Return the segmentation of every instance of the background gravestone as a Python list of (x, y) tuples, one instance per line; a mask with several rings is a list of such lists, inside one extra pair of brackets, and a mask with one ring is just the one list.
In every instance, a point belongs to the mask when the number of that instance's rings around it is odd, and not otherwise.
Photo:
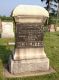
[(52, 24), (50, 26), (50, 32), (55, 32), (56, 31), (55, 26), (56, 25)]
[(56, 31), (59, 31), (59, 27), (56, 27)]
[(13, 38), (14, 37), (14, 33), (13, 29), (14, 25), (13, 27), (13, 22), (2, 22), (2, 30), (1, 37), (4, 38)]

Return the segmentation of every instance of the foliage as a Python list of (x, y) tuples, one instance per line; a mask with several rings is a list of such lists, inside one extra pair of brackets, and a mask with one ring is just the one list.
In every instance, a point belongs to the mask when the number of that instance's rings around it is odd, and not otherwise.
[(50, 15), (48, 23), (51, 24), (56, 24), (54, 25), (59, 26), (59, 17), (58, 19), (56, 15), (53, 15), (55, 16)]
[[(55, 0), (41, 0), (42, 2), (45, 1), (46, 4), (45, 8), (48, 10), (49, 13), (53, 13), (53, 14), (56, 14), (57, 11), (57, 9), (56, 9), (57, 7), (55, 3), (56, 3)], [(56, 7), (56, 8), (55, 7)]]
[(13, 18), (12, 17), (0, 16), (1, 20), (4, 21), (13, 21)]

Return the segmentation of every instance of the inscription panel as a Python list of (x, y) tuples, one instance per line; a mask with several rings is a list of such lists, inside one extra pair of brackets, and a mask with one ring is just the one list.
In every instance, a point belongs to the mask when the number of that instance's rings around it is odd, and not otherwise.
[(35, 24), (31, 23), (33, 24), (29, 24), (25, 23), (27, 24), (16, 24), (16, 46), (17, 48), (21, 48), (25, 47), (23, 48), (30, 47), (43, 47), (43, 27), (38, 24)]

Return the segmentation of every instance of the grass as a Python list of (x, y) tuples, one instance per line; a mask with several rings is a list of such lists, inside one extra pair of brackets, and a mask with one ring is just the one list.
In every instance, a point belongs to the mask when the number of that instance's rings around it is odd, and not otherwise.
[[(8, 61), (9, 56), (11, 53), (11, 49), (12, 51), (13, 47), (14, 46), (4, 45), (6, 43), (7, 45), (8, 41), (10, 41), (10, 39), (8, 40), (9, 39), (0, 39), (0, 80), (4, 80), (2, 79), (7, 80), (59, 80), (59, 32), (51, 33), (47, 32), (46, 34), (45, 32), (44, 40), (45, 46), (44, 44), (46, 54), (48, 57), (50, 61), (50, 65), (56, 70), (56, 73), (48, 74), (49, 75), (37, 76), (30, 77), (20, 78), (5, 78), (2, 73), (3, 71), (3, 64), (7, 63)], [(11, 39), (11, 41), (12, 41), (12, 40)], [(3, 45), (2, 46), (2, 44), (3, 44)]]
[(0, 80), (4, 79), (3, 78), (3, 65), (1, 59), (0, 60)]
[(12, 42), (16, 40), (13, 38), (6, 38), (8, 39), (4, 38), (5, 39), (1, 38), (0, 39), (0, 45), (8, 45), (9, 42)]
[[(59, 69), (59, 32), (55, 32), (57, 33), (47, 33), (45, 37), (45, 50), (48, 57), (49, 57), (51, 66), (58, 72), (59, 71), (58, 67)], [(48, 37), (48, 35), (49, 35), (49, 36)]]

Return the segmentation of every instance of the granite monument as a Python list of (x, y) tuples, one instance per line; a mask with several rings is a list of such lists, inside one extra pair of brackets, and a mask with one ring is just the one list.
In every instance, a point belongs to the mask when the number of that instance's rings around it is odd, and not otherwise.
[(16, 25), (15, 28), (15, 48), (14, 52), (10, 58), (9, 65), (9, 69), (12, 74), (26, 73), (27, 72), (36, 71), (40, 70), (38, 71), (45, 71), (49, 70), (49, 59), (48, 59), (44, 50), (44, 45), (43, 41), (44, 33), (43, 29), (45, 21), (48, 19), (49, 15), (48, 11), (45, 9), (39, 6), (25, 5), (20, 5), (16, 7), (13, 12), (12, 16), (14, 17)]

